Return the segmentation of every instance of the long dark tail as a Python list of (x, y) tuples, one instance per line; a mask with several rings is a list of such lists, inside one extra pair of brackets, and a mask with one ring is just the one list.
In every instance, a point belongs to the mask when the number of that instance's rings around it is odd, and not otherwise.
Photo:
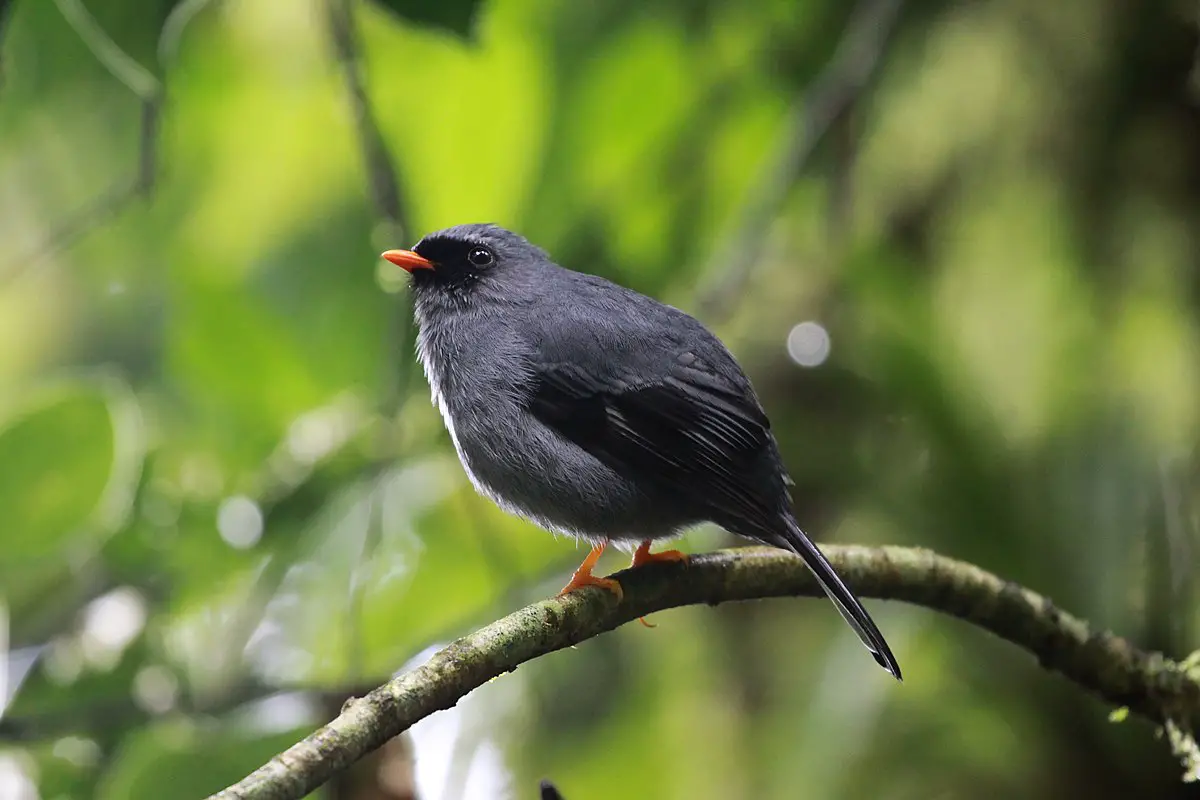
[(874, 658), (876, 662), (898, 680), (902, 680), (900, 668), (885, 639), (868, 613), (854, 594), (845, 584), (819, 549), (788, 515), (786, 529), (782, 537), (787, 547), (801, 557), (814, 574), (822, 588)]

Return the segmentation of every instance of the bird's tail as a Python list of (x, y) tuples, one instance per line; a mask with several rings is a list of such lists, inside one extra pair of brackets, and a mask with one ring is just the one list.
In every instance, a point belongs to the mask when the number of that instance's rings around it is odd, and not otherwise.
[(812, 571), (821, 586), (843, 617), (875, 659), (877, 663), (898, 680), (902, 680), (900, 668), (885, 639), (868, 613), (854, 594), (845, 584), (826, 558), (792, 518), (788, 514), (786, 518), (786, 530), (783, 537), (787, 547), (801, 557)]

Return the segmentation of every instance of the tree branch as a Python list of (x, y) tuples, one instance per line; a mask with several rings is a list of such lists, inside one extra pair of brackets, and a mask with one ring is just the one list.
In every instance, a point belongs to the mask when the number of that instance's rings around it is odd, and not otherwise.
[[(654, 565), (618, 574), (625, 592), (623, 602), (603, 590), (590, 590), (537, 602), (448, 645), (423, 665), (399, 676), (362, 698), (348, 702), (336, 719), (209, 800), (281, 800), (303, 797), (337, 773), (424, 717), (453, 706), (471, 690), (535, 658), (589, 639), (647, 614), (678, 606), (782, 596), (820, 596), (820, 589), (800, 560), (775, 548), (748, 548), (696, 556), (683, 565)], [(1044, 668), (1061, 674), (1110, 703), (1194, 735), (1200, 719), (1200, 671), (1140, 650), (1109, 632), (1091, 632), (1087, 623), (1057, 609), (1049, 599), (974, 566), (923, 549), (826, 545), (823, 550), (848, 584), (863, 596), (897, 600), (922, 605), (979, 626), (1031, 652)]]

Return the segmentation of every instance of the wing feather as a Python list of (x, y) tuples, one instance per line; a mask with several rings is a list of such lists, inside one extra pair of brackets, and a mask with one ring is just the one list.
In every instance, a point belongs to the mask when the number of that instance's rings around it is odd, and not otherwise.
[(529, 404), (531, 413), (562, 436), (619, 472), (685, 495), (712, 508), (718, 518), (757, 521), (780, 504), (781, 488), (768, 419), (752, 394), (705, 370), (683, 367), (672, 368), (662, 380), (641, 383), (616, 376), (597, 376), (574, 364), (553, 363), (539, 365)]

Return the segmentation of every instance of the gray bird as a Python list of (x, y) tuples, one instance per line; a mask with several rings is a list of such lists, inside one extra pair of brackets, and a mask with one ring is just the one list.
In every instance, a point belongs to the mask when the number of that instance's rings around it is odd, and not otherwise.
[(650, 554), (650, 542), (675, 536), (688, 527), (709, 520), (736, 534), (799, 554), (876, 661), (898, 680), (901, 671), (885, 640), (866, 610), (795, 521), (787, 488), (790, 483), (767, 418), (744, 372), (724, 345), (698, 321), (682, 311), (598, 277), (565, 269), (521, 236), (494, 225), (472, 224), (452, 227), (426, 236), (411, 250), (390, 250), (382, 257), (410, 272), (418, 327), (418, 355), (459, 458), (476, 489), (505, 509), (545, 528), (589, 541), (594, 547), (563, 591), (596, 584), (622, 595), (618, 582), (591, 574), (608, 541), (638, 543), (632, 565), (686, 558), (676, 550)]

